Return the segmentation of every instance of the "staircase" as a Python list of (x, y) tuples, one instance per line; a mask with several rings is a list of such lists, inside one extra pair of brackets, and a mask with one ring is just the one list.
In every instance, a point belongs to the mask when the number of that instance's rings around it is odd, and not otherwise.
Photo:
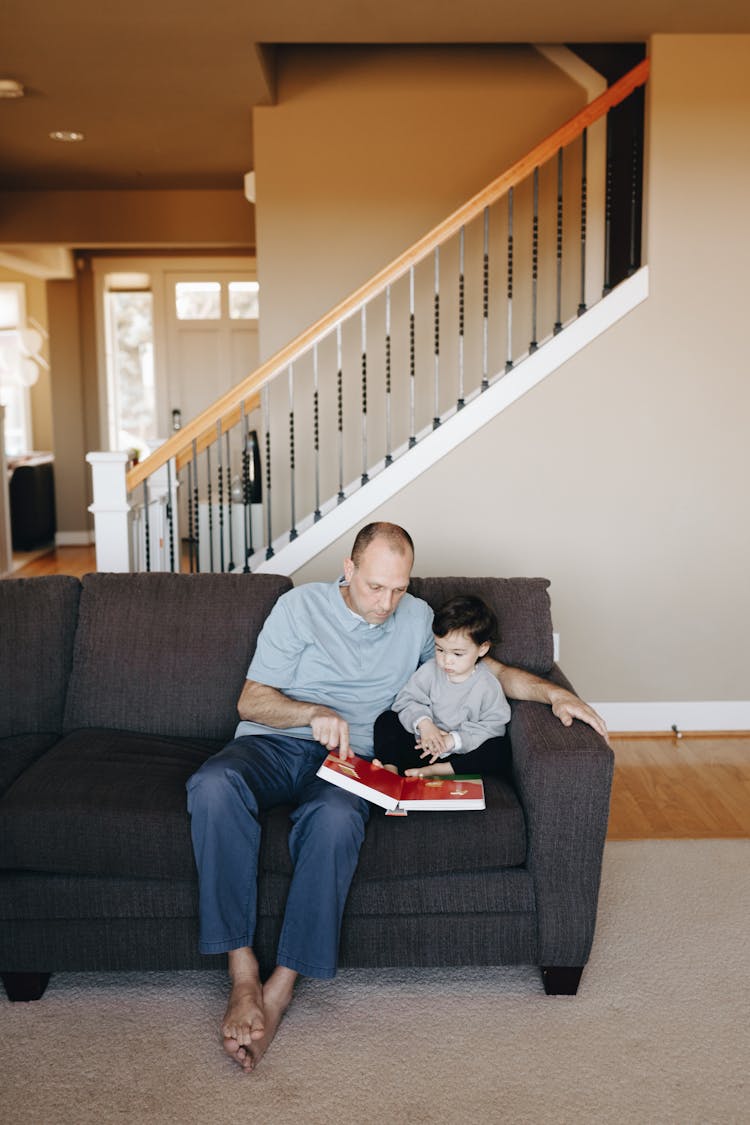
[[(289, 575), (553, 371), (647, 296), (648, 275), (639, 258), (644, 87), (649, 73), (646, 59), (423, 238), (128, 472), (125, 453), (92, 453), (98, 570), (269, 570)], [(591, 158), (593, 129), (607, 130), (600, 162)], [(588, 213), (594, 187), (601, 187), (602, 206)], [(591, 298), (592, 276), (600, 292)]]

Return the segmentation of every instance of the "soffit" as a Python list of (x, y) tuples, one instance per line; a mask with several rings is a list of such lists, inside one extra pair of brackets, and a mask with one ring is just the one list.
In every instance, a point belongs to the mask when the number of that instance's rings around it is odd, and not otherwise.
[[(273, 100), (274, 48), (285, 44), (597, 42), (645, 41), (654, 33), (750, 33), (750, 5), (736, 0), (680, 0), (633, 0), (624, 7), (574, 0), (566, 5), (546, 0), (531, 5), (501, 4), (492, 0), (332, 0), (218, 0), (215, 4), (186, 0), (132, 0), (117, 6), (94, 0), (5, 0), (0, 21), (0, 76), (16, 78), (27, 87), (29, 96), (19, 101), (0, 101), (0, 144), (3, 187), (13, 189), (196, 189), (241, 187), (243, 174), (252, 167), (252, 107)], [(50, 130), (81, 130), (88, 139), (81, 145), (64, 145), (48, 140)]]

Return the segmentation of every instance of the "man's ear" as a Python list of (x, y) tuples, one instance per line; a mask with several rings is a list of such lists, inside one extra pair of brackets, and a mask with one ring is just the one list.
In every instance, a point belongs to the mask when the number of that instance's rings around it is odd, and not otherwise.
[(479, 647), (479, 658), (480, 658), (487, 654), (490, 648), (490, 643), (487, 641), (482, 643)]
[(345, 558), (343, 566), (344, 568), (344, 578), (347, 583), (351, 581), (355, 568), (352, 558)]

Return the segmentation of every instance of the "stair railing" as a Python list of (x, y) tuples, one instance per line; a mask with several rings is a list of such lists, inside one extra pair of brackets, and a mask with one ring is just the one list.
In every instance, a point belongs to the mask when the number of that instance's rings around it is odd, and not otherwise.
[[(118, 495), (117, 512), (127, 509), (128, 537), (118, 569), (252, 570), (388, 467), (587, 309), (587, 251), (592, 221), (604, 226), (603, 295), (639, 267), (644, 86), (650, 69), (647, 58), (391, 263), (161, 445), (145, 461), (126, 471), (126, 505)], [(608, 119), (603, 213), (589, 214), (589, 127)], [(95, 475), (93, 512), (105, 519), (112, 506)], [(615, 137), (622, 145), (624, 110), (627, 153), (616, 151)], [(612, 130), (613, 111), (620, 114), (620, 129)], [(114, 458), (126, 455), (89, 454), (89, 459)], [(627, 175), (617, 175), (625, 160)]]

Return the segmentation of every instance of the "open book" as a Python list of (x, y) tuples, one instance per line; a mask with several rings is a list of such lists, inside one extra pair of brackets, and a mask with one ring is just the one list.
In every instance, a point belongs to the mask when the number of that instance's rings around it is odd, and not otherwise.
[(317, 772), (319, 776), (388, 810), (414, 811), (477, 810), (485, 808), (484, 787), (480, 777), (459, 775), (421, 778), (400, 776), (359, 757), (342, 761), (335, 754), (329, 754)]

